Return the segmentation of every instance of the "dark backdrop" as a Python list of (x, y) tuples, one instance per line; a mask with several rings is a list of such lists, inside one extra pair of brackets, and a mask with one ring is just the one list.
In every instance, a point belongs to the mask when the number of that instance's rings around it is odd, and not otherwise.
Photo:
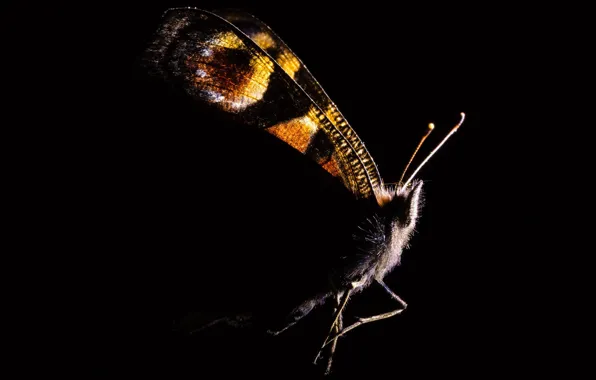
[[(143, 4), (107, 5), (59, 10), (67, 16), (58, 29), (74, 39), (67, 50), (76, 58), (71, 73), (81, 79), (81, 91), (73, 94), (68, 123), (56, 139), (62, 166), (57, 184), (66, 185), (64, 208), (68, 227), (65, 250), (74, 254), (72, 273), (77, 280), (68, 283), (66, 315), (77, 338), (75, 346), (82, 374), (180, 377), (216, 378), (208, 372), (216, 368), (222, 375), (311, 374), (311, 362), (330, 317), (323, 310), (284, 336), (268, 339), (242, 330), (197, 341), (172, 331), (174, 320), (206, 299), (222, 303), (240, 285), (234, 275), (235, 255), (260, 255), (256, 247), (244, 248), (245, 224), (259, 221), (293, 198), (284, 194), (292, 180), (252, 181), (234, 157), (224, 132), (193, 130), (193, 106), (143, 82), (134, 64), (167, 8), (184, 4), (201, 8), (242, 7), (268, 24), (307, 65), (368, 147), (385, 181), (396, 182), (429, 121), (437, 126), (426, 152), (458, 121), (460, 111), (468, 114), (464, 125), (418, 175), (425, 181), (425, 205), (418, 230), (401, 266), (386, 278), (386, 283), (410, 305), (404, 315), (359, 328), (340, 341), (335, 366), (336, 377), (368, 374), (415, 377), (432, 374), (481, 376), (539, 369), (549, 351), (543, 344), (551, 339), (531, 313), (544, 299), (533, 280), (538, 268), (529, 266), (543, 254), (532, 242), (537, 222), (534, 184), (544, 170), (533, 153), (532, 133), (536, 112), (550, 112), (531, 103), (548, 83), (533, 69), (546, 55), (556, 30), (539, 14), (511, 7), (468, 8), (455, 6), (360, 4), (355, 6), (297, 2), (269, 5), (205, 2), (178, 3), (165, 1)], [(366, 314), (395, 307), (383, 293), (370, 289), (356, 299), (353, 308)], [(274, 268), (290, 260), (281, 241), (279, 255), (266, 258)], [(247, 196), (263, 195), (255, 215), (246, 215)], [(295, 218), (293, 224), (308, 224), (308, 218)]]

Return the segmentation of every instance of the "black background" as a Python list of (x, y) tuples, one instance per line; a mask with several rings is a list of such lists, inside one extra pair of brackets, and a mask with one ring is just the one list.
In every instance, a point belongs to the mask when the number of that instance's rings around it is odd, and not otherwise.
[[(556, 112), (548, 94), (560, 81), (549, 61), (565, 53), (558, 29), (562, 17), (553, 9), (521, 9), (505, 6), (479, 8), (458, 6), (358, 4), (354, 6), (302, 2), (262, 5), (215, 2), (178, 3), (162, 1), (149, 4), (102, 5), (57, 9), (65, 19), (56, 26), (55, 37), (68, 36), (68, 60), (61, 61), (61, 70), (80, 79), (80, 87), (70, 100), (65, 124), (52, 138), (60, 168), (52, 173), (67, 227), (53, 236), (75, 260), (67, 260), (73, 280), (65, 281), (66, 307), (56, 312), (69, 321), (69, 329), (76, 337), (76, 366), (84, 376), (150, 375), (215, 378), (224, 374), (289, 376), (311, 374), (311, 361), (328, 323), (328, 314), (320, 313), (285, 337), (266, 339), (243, 332), (199, 344), (171, 332), (172, 322), (188, 304), (237, 284), (223, 271), (202, 266), (199, 259), (191, 260), (181, 272), (209, 278), (193, 291), (176, 289), (177, 267), (171, 258), (177, 248), (189, 253), (194, 249), (216, 256), (225, 253), (227, 265), (235, 259), (224, 247), (239, 228), (232, 215), (213, 221), (217, 206), (241, 201), (244, 183), (232, 175), (207, 182), (199, 178), (200, 166), (192, 139), (201, 137), (188, 131), (192, 116), (167, 117), (187, 106), (163, 102), (154, 88), (147, 89), (137, 76), (135, 62), (168, 7), (188, 5), (208, 9), (239, 6), (267, 23), (305, 63), (365, 143), (386, 182), (396, 182), (429, 121), (437, 126), (426, 147), (427, 153), (459, 119), (460, 111), (468, 115), (463, 126), (418, 175), (425, 181), (426, 203), (418, 230), (401, 264), (385, 282), (410, 305), (404, 315), (360, 328), (339, 342), (334, 375), (340, 378), (361, 374), (421, 377), (429, 374), (484, 376), (488, 374), (534, 373), (565, 366), (549, 359), (558, 336), (545, 320), (558, 294), (539, 279), (544, 275), (542, 263), (551, 257), (541, 246), (538, 225), (542, 202), (539, 179), (552, 168), (541, 161), (536, 126)], [(385, 311), (394, 306), (383, 294), (371, 289), (358, 297), (365, 310)], [(238, 188), (238, 199), (216, 199), (221, 186)], [(195, 234), (189, 221), (205, 223), (218, 234)], [(195, 146), (212, 154), (223, 149), (215, 143)], [(174, 233), (184, 237), (184, 243), (167, 245)], [(194, 189), (207, 187), (209, 196)], [(192, 211), (179, 211), (192, 202)], [(221, 375), (209, 375), (215, 367)], [(189, 176), (182, 184), (178, 176)]]

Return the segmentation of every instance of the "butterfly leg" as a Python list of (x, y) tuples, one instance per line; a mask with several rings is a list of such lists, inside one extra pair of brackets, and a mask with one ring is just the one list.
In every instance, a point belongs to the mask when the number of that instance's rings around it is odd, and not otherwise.
[(330, 341), (326, 341), (323, 346), (324, 347), (335, 339), (360, 326), (364, 324), (381, 320), (389, 318), (399, 314), (406, 310), (407, 306), (406, 302), (404, 301), (398, 296), (381, 280), (376, 280), (388, 293), (388, 294), (402, 306), (399, 309), (389, 312), (365, 318), (358, 318), (358, 321), (347, 327), (340, 332)]
[[(331, 369), (333, 356), (336, 350), (337, 343), (337, 339), (336, 337), (333, 341), (330, 351), (328, 359), (327, 366), (325, 373), (327, 376), (331, 371)], [(340, 314), (335, 325), (334, 331), (336, 335), (337, 334), (342, 330), (343, 326), (343, 316), (344, 315)], [(335, 309), (337, 312), (337, 310), (340, 306), (341, 299), (339, 295), (339, 293), (336, 298), (336, 303), (337, 305)]]
[[(360, 280), (362, 281), (352, 283), (351, 286), (345, 293), (343, 301), (340, 306), (335, 313), (334, 320), (332, 324), (329, 332), (321, 348), (317, 354), (314, 361), (315, 365), (318, 360), (322, 352), (323, 348), (331, 342), (336, 340), (329, 340), (329, 338), (336, 327), (345, 306), (350, 296), (352, 291), (363, 284), (365, 280)], [(337, 293), (337, 299), (341, 298), (340, 293)], [(341, 335), (340, 333), (337, 333), (336, 336), (337, 337)]]

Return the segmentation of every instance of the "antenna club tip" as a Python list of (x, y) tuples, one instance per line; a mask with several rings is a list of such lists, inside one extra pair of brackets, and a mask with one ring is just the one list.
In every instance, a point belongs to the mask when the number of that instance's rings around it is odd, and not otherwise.
[(459, 128), (463, 123), (465, 119), (465, 114), (466, 113), (462, 112), (459, 114), (461, 115), (461, 119), (457, 125), (455, 126), (453, 130), (454, 132), (458, 130)]
[(433, 130), (435, 127), (434, 123), (429, 123), (428, 128), (431, 130)]

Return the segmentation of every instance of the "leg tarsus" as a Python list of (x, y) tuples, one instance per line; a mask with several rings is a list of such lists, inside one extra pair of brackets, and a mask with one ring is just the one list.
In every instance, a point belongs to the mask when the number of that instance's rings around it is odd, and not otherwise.
[(401, 308), (396, 310), (366, 318), (359, 318), (358, 321), (347, 327), (335, 336), (333, 337), (331, 341), (326, 342), (324, 346), (328, 345), (332, 341), (344, 335), (348, 332), (359, 326), (364, 324), (381, 320), (389, 318), (402, 313), (405, 309)]
[[(316, 364), (318, 360), (321, 355), (323, 348), (330, 342), (329, 339), (338, 321), (341, 317), (341, 314), (349, 298), (352, 289), (348, 289), (345, 293), (343, 301), (339, 307), (336, 307), (334, 314), (334, 320), (323, 344), (317, 354), (315, 358), (313, 363)], [(336, 300), (339, 301), (339, 293), (337, 293)]]
[(356, 322), (342, 330), (338, 333), (329, 341), (326, 340), (323, 346), (324, 347), (332, 341), (334, 342), (336, 339), (357, 327), (367, 323), (373, 322), (389, 318), (402, 313), (407, 307), (407, 303), (404, 301), (397, 295), (381, 280), (376, 280), (387, 292), (389, 295), (401, 305), (401, 308), (397, 309), (393, 311), (369, 317), (365, 318), (357, 318), (357, 322)]
[[(349, 288), (345, 290), (345, 294), (343, 302), (341, 302), (341, 292), (338, 291), (336, 294), (336, 301), (338, 308), (336, 307), (334, 314), (334, 320), (332, 324), (329, 332), (323, 344), (317, 354), (314, 360), (315, 365), (321, 355), (323, 348), (327, 345), (332, 341), (333, 343), (328, 361), (326, 373), (330, 372), (332, 357), (335, 351), (337, 343), (337, 337), (341, 331), (343, 326), (342, 315), (343, 310), (349, 299), (351, 292), (355, 289), (363, 285), (366, 281), (366, 279), (361, 279), (360, 281), (356, 281), (351, 283)], [(330, 342), (329, 338), (335, 329), (336, 338), (333, 338)]]
[[(328, 359), (325, 375), (329, 375), (331, 372), (332, 363), (333, 357), (335, 353), (337, 345), (337, 339), (336, 337), (333, 341)], [(343, 327), (343, 317), (340, 313), (336, 326), (335, 324), (335, 333), (337, 334), (342, 331)], [(339, 298), (338, 300), (338, 305), (339, 303)]]

